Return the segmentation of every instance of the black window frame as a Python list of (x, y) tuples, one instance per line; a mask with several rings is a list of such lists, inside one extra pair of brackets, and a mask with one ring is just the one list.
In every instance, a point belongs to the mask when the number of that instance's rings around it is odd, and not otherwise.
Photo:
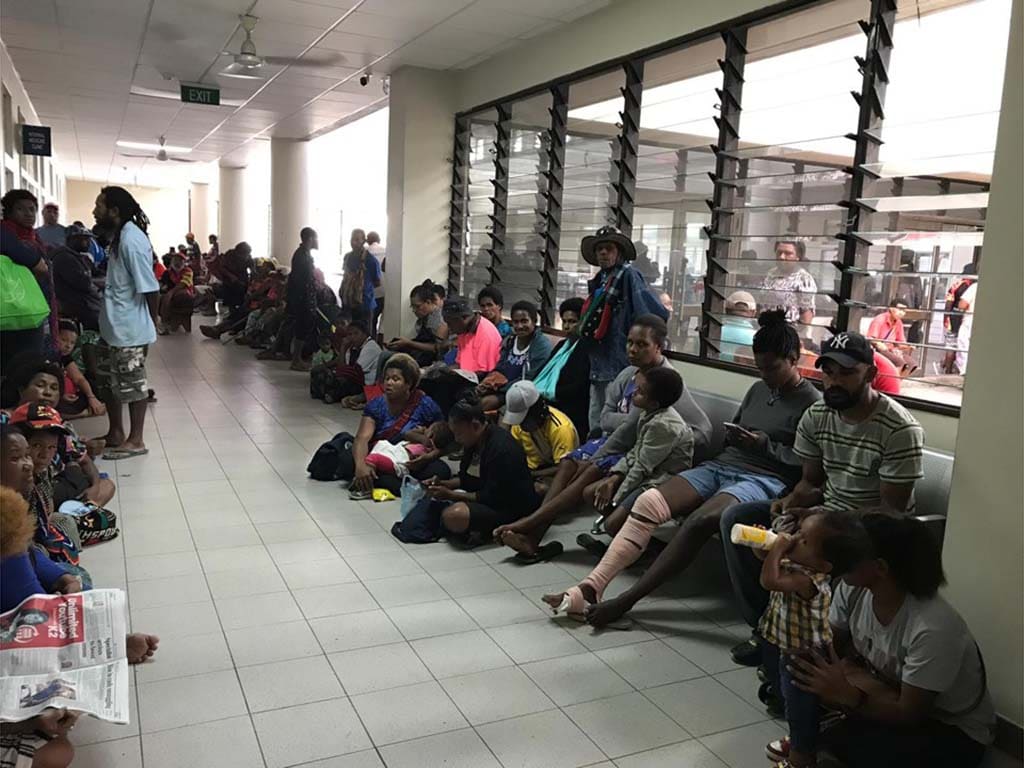
[[(732, 121), (742, 109), (741, 97), (746, 35), (748, 28), (806, 9), (826, 5), (832, 0), (788, 0), (614, 59), (607, 60), (456, 113), (451, 231), (452, 246), (449, 252), (449, 290), (456, 290), (459, 267), (464, 187), (467, 169), (468, 145), (464, 140), (467, 123), (472, 116), (488, 109), (507, 115), (515, 102), (547, 93), (551, 96), (548, 163), (541, 173), (547, 178), (546, 204), (538, 210), (539, 219), (546, 223), (543, 267), (538, 302), (545, 322), (549, 327), (557, 312), (554, 286), (556, 282), (568, 90), (572, 83), (617, 71), (626, 73), (625, 101), (617, 141), (618, 151), (610, 190), (616, 222), (626, 233), (631, 235), (640, 107), (643, 96), (643, 74), (645, 61), (698, 44), (718, 35), (725, 41), (725, 56), (718, 62), (723, 74), (719, 95), (722, 103), (717, 149), (727, 153), (735, 134)], [(859, 166), (877, 159), (878, 138), (871, 128), (882, 115), (898, 0), (865, 0), (870, 15), (861, 24), (866, 39), (864, 56), (856, 60), (862, 74), (861, 92), (852, 94), (859, 104), (858, 120), (849, 137), (855, 142), (854, 163), (848, 170), (851, 190), (842, 204), (851, 213), (844, 228), (837, 235), (840, 253), (838, 306), (834, 330), (844, 330), (849, 320), (853, 277), (858, 256), (866, 245), (846, 235), (856, 231), (861, 209), (856, 201), (868, 179)], [(698, 354), (669, 351), (665, 355), (671, 359), (753, 377), (758, 374), (751, 366), (710, 357), (709, 332), (711, 291), (705, 289), (704, 303), (698, 326), (701, 334)], [(961, 406), (897, 394), (894, 399), (915, 410), (959, 417)], [(726, 155), (719, 155), (714, 181), (715, 203), (731, 195), (729, 166), (737, 164)], [(712, 278), (715, 251), (727, 237), (716, 239), (723, 216), (715, 213), (708, 231), (708, 264), (704, 278), (706, 286)], [(504, 228), (504, 206), (500, 198), (501, 186), (498, 179), (493, 224), (500, 234)]]

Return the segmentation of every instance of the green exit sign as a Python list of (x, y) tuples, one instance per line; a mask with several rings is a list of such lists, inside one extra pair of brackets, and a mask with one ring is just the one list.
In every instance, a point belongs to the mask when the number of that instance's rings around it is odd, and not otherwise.
[(185, 103), (189, 103), (215, 106), (220, 105), (220, 92), (219, 88), (209, 86), (180, 84), (181, 101)]

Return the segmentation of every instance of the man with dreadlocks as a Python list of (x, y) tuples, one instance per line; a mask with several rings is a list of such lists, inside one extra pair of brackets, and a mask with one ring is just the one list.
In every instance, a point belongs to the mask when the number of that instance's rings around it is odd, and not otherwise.
[[(104, 458), (113, 460), (129, 458), (147, 453), (143, 435), (148, 398), (145, 363), (148, 346), (156, 340), (156, 323), (159, 305), (159, 286), (152, 269), (152, 247), (147, 235), (148, 219), (133, 196), (124, 187), (106, 186), (98, 195), (93, 213), (96, 223), (111, 233), (105, 294), (99, 319), (101, 342), (100, 352), (102, 385), (102, 398), (106, 404), (109, 421)], [(130, 433), (125, 437), (122, 407), (125, 402), (129, 405)]]

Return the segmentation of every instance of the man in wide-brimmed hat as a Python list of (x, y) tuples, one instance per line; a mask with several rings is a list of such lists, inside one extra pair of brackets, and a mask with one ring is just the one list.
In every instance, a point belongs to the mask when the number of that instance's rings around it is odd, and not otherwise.
[(581, 241), (581, 255), (588, 262), (601, 270), (588, 282), (589, 294), (579, 326), (580, 337), (588, 341), (590, 356), (590, 425), (592, 429), (599, 427), (607, 386), (628, 363), (626, 352), (626, 339), (630, 327), (636, 317), (650, 313), (667, 320), (668, 313), (646, 283), (645, 278), (629, 263), (635, 260), (637, 252), (632, 240), (615, 227), (606, 226)]

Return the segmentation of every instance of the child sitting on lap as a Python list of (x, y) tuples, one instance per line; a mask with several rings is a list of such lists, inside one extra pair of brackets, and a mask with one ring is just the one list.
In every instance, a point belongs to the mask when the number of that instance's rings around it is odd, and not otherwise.
[(818, 697), (797, 687), (789, 670), (789, 658), (818, 654), (830, 658), (832, 635), (828, 617), (831, 601), (830, 578), (840, 576), (869, 551), (869, 541), (859, 519), (851, 513), (828, 510), (810, 514), (804, 518), (796, 535), (781, 533), (765, 557), (761, 575), (761, 586), (771, 591), (769, 604), (759, 624), (758, 633), (763, 640), (766, 668), (784, 699), (789, 733), (788, 745), (784, 741), (771, 744), (769, 748), (773, 754), (788, 755), (779, 768), (803, 768), (816, 765), (819, 727)]
[[(439, 421), (424, 429), (419, 427), (406, 431), (406, 439), (394, 444), (386, 440), (378, 441), (363, 460), (376, 471), (377, 476), (376, 485), (393, 491), (400, 488), (400, 482), (403, 477), (418, 468), (425, 467), (445, 454), (454, 444), (454, 437), (447, 422)], [(357, 500), (369, 498), (370, 493), (354, 490), (350, 492), (350, 498)], [(391, 482), (390, 477), (396, 478), (397, 482)]]
[(65, 419), (106, 414), (106, 407), (95, 395), (89, 381), (74, 360), (73, 356), (79, 336), (79, 325), (70, 319), (60, 319), (59, 326), (58, 346), (64, 371), (64, 379), (63, 394), (59, 401), (58, 410)]

